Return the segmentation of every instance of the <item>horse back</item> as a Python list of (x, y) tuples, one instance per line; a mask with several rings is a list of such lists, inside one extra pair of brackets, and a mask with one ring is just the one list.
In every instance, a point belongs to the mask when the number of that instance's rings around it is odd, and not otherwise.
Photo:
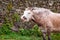
[(60, 31), (60, 14), (51, 14), (50, 16), (50, 20), (53, 26), (53, 28), (52, 26), (53, 31)]

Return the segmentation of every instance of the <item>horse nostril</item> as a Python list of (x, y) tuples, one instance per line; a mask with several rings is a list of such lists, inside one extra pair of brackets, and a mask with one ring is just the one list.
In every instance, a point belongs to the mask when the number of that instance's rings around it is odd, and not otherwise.
[(24, 19), (28, 19), (24, 16), (23, 17)]

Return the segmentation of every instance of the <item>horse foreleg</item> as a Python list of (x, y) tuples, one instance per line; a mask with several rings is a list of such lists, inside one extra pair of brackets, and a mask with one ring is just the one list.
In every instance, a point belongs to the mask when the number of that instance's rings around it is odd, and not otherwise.
[(42, 32), (42, 34), (43, 40), (46, 40), (46, 32)]
[(51, 35), (50, 31), (47, 32), (48, 38), (48, 40), (51, 40)]
[(48, 36), (48, 40), (51, 40), (51, 38), (49, 34)]

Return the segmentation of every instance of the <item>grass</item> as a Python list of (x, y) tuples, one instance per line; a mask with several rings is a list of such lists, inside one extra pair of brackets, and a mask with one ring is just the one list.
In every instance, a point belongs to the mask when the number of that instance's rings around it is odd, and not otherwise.
[(0, 40), (40, 40), (42, 38), (38, 37), (32, 36), (27, 36), (15, 35), (1, 35), (0, 38)]
[[(11, 33), (11, 34), (6, 35), (8, 34), (4, 34), (0, 35), (0, 40), (42, 40), (42, 37), (37, 37), (32, 35), (30, 36), (23, 36), (19, 34), (15, 33)], [(60, 34), (52, 34), (51, 36), (52, 40), (60, 40)]]
[[(19, 32), (15, 32), (10, 30), (9, 27), (5, 26), (7, 25), (2, 25), (5, 27), (0, 28), (0, 40), (42, 40), (42, 35), (41, 37), (42, 32), (41, 34), (39, 29), (38, 31), (38, 27), (36, 25), (34, 28), (30, 30), (21, 28)], [(55, 35), (55, 33), (51, 33), (51, 36), (52, 40), (60, 40), (60, 33), (56, 33)]]

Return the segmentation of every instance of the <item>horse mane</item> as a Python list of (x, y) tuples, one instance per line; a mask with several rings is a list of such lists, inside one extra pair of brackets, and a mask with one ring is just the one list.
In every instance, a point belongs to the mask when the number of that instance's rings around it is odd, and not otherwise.
[(41, 12), (50, 13), (54, 13), (49, 9), (45, 8), (35, 7), (29, 7), (24, 10), (31, 10), (37, 12)]

